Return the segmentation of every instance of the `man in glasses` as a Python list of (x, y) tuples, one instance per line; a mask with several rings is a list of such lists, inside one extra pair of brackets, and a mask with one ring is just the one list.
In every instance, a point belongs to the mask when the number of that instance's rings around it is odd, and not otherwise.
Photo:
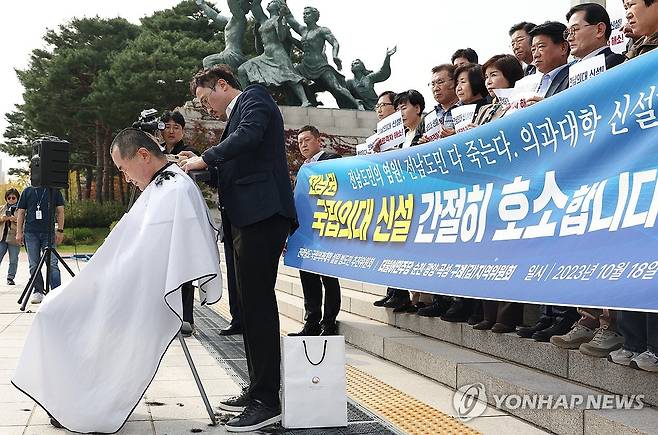
[(185, 171), (216, 167), (220, 201), (223, 208), (224, 225), (229, 226), (231, 231), (237, 289), (250, 381), (249, 388), (240, 395), (220, 402), (220, 409), (242, 412), (226, 424), (227, 431), (254, 431), (279, 421), (281, 417), (279, 394), (280, 384), (280, 346), (278, 309), (274, 289), (280, 256), (296, 215), (285, 149), (283, 120), (280, 110), (266, 89), (259, 85), (250, 85), (242, 93), (238, 81), (226, 65), (217, 65), (196, 73), (191, 82), (191, 91), (209, 113), (217, 117), (226, 116), (227, 122), (220, 143), (206, 150), (201, 157), (193, 157), (181, 163)]
[(565, 38), (569, 44), (572, 55), (579, 60), (588, 59), (601, 54), (605, 56), (606, 69), (609, 69), (620, 64), (625, 60), (624, 56), (614, 53), (608, 46), (608, 41), (612, 31), (611, 23), (609, 15), (604, 7), (595, 3), (585, 3), (572, 7), (566, 16), (568, 26), (564, 33)]
[(514, 55), (521, 64), (523, 68), (525, 76), (536, 73), (536, 67), (532, 64), (533, 60), (531, 46), (531, 40), (529, 33), (535, 26), (535, 24), (527, 22), (521, 22), (511, 27), (509, 33), (511, 40), (511, 45)]

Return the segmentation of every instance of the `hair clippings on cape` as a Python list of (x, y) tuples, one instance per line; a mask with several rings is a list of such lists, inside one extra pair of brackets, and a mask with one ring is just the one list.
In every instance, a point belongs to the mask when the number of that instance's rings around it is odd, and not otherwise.
[(176, 173), (169, 171), (164, 171), (158, 175), (155, 180), (155, 185), (157, 186), (161, 186), (163, 182), (163, 181), (168, 180), (176, 176)]

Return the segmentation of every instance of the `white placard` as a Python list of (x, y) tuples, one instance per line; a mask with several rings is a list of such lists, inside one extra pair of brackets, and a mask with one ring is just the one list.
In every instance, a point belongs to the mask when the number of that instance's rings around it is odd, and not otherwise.
[(440, 135), (443, 128), (441, 123), (435, 110), (431, 110), (430, 112), (426, 114), (424, 119), (425, 127), (425, 137), (429, 140), (427, 141), (432, 141), (440, 139)]
[(626, 22), (623, 17), (613, 18), (611, 16), (611, 24), (612, 32), (610, 37), (608, 43), (612, 51), (618, 54), (623, 54), (626, 50), (628, 40), (625, 36), (623, 32), (623, 28)]
[(498, 89), (493, 89), (499, 103), (503, 105), (510, 105), (514, 97), (515, 92), (516, 92), (514, 88), (502, 88)]
[(602, 53), (598, 55), (573, 64), (569, 68), (569, 87), (573, 87), (606, 71), (605, 57)]
[(531, 92), (538, 96), (538, 91), (544, 74), (539, 72), (526, 76), (516, 82), (514, 88), (518, 93), (525, 92)]
[(357, 144), (356, 147), (356, 155), (358, 156), (365, 155), (369, 154), (369, 147), (367, 143), (363, 143), (361, 144)]
[(468, 104), (470, 105), (465, 105), (456, 107), (451, 110), (452, 117), (454, 124), (456, 133), (458, 133), (466, 130), (468, 125), (472, 123), (475, 113), (477, 105), (473, 104)]
[(385, 151), (403, 144), (405, 140), (405, 132), (401, 113), (397, 111), (377, 123), (377, 135), (380, 142), (380, 150)]

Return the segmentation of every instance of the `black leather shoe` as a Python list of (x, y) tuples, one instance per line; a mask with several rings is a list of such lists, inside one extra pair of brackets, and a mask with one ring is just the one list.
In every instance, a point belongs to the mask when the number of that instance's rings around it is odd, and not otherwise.
[(234, 396), (225, 400), (221, 401), (218, 406), (221, 410), (233, 412), (240, 412), (244, 411), (246, 407), (250, 400), (248, 389), (244, 389), (240, 395)]
[(537, 332), (547, 328), (551, 326), (553, 322), (553, 318), (540, 318), (534, 326), (528, 327), (520, 327), (517, 331), (517, 335), (523, 338), (531, 338), (533, 334)]
[(548, 342), (553, 335), (563, 335), (570, 331), (575, 321), (571, 320), (561, 319), (549, 327), (534, 333), (531, 338), (539, 342)]
[(445, 313), (446, 310), (445, 305), (439, 302), (435, 302), (423, 308), (420, 308), (417, 312), (418, 315), (424, 317), (438, 317)]
[(474, 331), (475, 330), (487, 330), (491, 329), (494, 325), (494, 323), (490, 321), (486, 320), (483, 320), (473, 326)]
[(383, 305), (383, 307), (388, 308), (392, 308), (394, 309), (403, 306), (410, 305), (410, 298), (406, 297), (395, 296), (391, 298)]
[(517, 329), (514, 326), (508, 325), (501, 323), (495, 323), (491, 329), (491, 332), (496, 333), (508, 333), (513, 332)]
[(379, 307), (383, 307), (386, 302), (388, 302), (391, 297), (392, 296), (387, 294), (386, 296), (385, 296), (381, 299), (374, 302), (373, 301), (373, 305)]
[(335, 323), (331, 323), (333, 324), (322, 325), (321, 330), (320, 336), (332, 336), (339, 335), (338, 329), (338, 325)]
[(411, 301), (405, 301), (405, 302), (398, 306), (393, 309), (393, 313), (409, 312), (408, 311), (413, 308), (413, 306), (411, 303)]
[(449, 322), (466, 322), (471, 314), (471, 302), (460, 298), (455, 300), (451, 306), (441, 317), (442, 320)]
[(319, 336), (322, 332), (321, 328), (319, 324), (307, 324), (309, 323), (305, 324), (300, 332), (293, 333), (289, 333), (288, 336)]
[(7, 281), (7, 285), (15, 285), (15, 283), (13, 279), (8, 278)]
[(219, 332), (219, 335), (226, 336), (241, 334), (242, 334), (243, 331), (241, 325), (238, 323), (235, 324), (231, 323), (227, 328), (223, 329)]
[(50, 424), (56, 428), (63, 428), (63, 424), (62, 426), (54, 417), (52, 417), (49, 413), (48, 416), (50, 420)]
[(248, 432), (255, 431), (280, 421), (281, 419), (281, 411), (279, 407), (270, 407), (258, 400), (251, 400), (243, 412), (226, 423), (225, 428), (228, 432)]

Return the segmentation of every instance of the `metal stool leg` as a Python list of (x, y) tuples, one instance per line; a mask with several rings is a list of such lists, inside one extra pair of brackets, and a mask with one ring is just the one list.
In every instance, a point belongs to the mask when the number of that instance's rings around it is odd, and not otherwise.
[(193, 361), (188, 348), (184, 339), (181, 333), (179, 331), (178, 337), (184, 352), (185, 356), (190, 367), (194, 378), (197, 385), (213, 426), (218, 424), (215, 415), (210, 404)]

